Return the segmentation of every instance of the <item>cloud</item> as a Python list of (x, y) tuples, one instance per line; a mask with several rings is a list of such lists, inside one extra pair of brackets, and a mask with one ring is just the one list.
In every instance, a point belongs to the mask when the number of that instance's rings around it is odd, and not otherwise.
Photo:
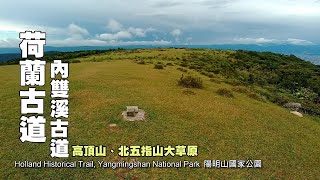
[(152, 32), (158, 31), (154, 28), (145, 28), (147, 29), (139, 28), (130, 27), (126, 30), (129, 32), (134, 36), (139, 37), (146, 37), (147, 33)]
[(84, 35), (85, 36), (90, 34), (89, 33), (88, 30), (72, 23), (73, 24), (69, 24), (68, 28), (67, 26), (68, 34), (68, 35), (75, 39), (82, 39)]
[(187, 39), (186, 37), (186, 42), (191, 42), (192, 41), (192, 37), (188, 37)]
[(234, 38), (233, 41), (234, 43), (247, 44), (258, 44), (273, 43), (279, 43), (279, 41), (275, 39), (258, 38)]
[(169, 33), (171, 34), (171, 35), (176, 37), (181, 35), (182, 33), (183, 32), (179, 29), (175, 29)]
[(135, 45), (146, 45), (159, 46), (170, 45), (171, 43), (171, 41), (160, 40), (156, 41), (115, 41), (117, 40), (106, 41), (94, 39), (74, 40), (76, 39), (67, 39), (63, 40), (55, 40), (51, 41), (50, 45), (52, 46), (59, 47), (81, 46), (116, 46)]
[(176, 43), (180, 43), (180, 38), (179, 37), (181, 36), (182, 32), (180, 29), (175, 29), (170, 32), (170, 33), (173, 37), (174, 35), (174, 39)]
[[(29, 30), (39, 30), (47, 32), (48, 43), (53, 40), (82, 39), (91, 43), (88, 39), (95, 39), (98, 44), (102, 41), (150, 41), (161, 40), (173, 42), (185, 43), (188, 36), (193, 38), (187, 42), (191, 44), (238, 43), (280, 43), (303, 44), (320, 44), (319, 32), (320, 28), (320, 0), (305, 0), (301, 1), (295, 0), (256, 0), (254, 4), (249, 0), (157, 0), (124, 0), (120, 1), (116, 0), (101, 1), (97, 0), (93, 2), (88, 0), (80, 1), (72, 0), (64, 1), (60, 0), (54, 1), (47, 1), (35, 0), (25, 1), (11, 0), (6, 2), (4, 6), (0, 6), (0, 38), (2, 45), (10, 45), (9, 39), (19, 37), (14, 33)], [(27, 9), (37, 9), (37, 11), (31, 11)], [(236, 39), (233, 37), (241, 37)]]
[(11, 39), (0, 40), (0, 48), (14, 48), (18, 47), (21, 41), (19, 39), (9, 38)]
[(102, 33), (95, 36), (93, 36), (87, 29), (80, 25), (72, 23), (64, 27), (49, 27), (35, 26), (31, 28), (21, 25), (15, 25), (8, 29), (1, 28), (6, 26), (0, 26), (0, 44), (0, 48), (7, 47), (18, 47), (21, 41), (19, 38), (19, 31), (23, 32), (25, 27), (28, 30), (39, 30), (43, 31), (47, 33), (47, 41), (46, 46), (55, 46), (59, 47), (66, 46), (97, 46), (120, 45), (167, 45), (171, 43), (171, 41), (164, 40), (159, 38), (155, 40), (153, 40), (148, 37), (148, 33), (158, 31), (154, 28), (126, 27), (120, 23), (112, 19), (111, 23), (113, 29), (110, 29), (111, 32)]
[(170, 7), (177, 6), (183, 4), (182, 2), (174, 1), (159, 1), (155, 2), (152, 6), (152, 7), (161, 8)]
[(102, 40), (115, 40), (124, 39), (128, 39), (132, 38), (131, 32), (130, 34), (128, 31), (120, 31), (118, 32), (113, 34), (111, 33), (106, 33), (98, 35), (97, 37)]
[(169, 41), (163, 40), (156, 40), (154, 41), (135, 41), (119, 42), (115, 42), (115, 44), (120, 45), (156, 45), (160, 46), (165, 45), (169, 45), (173, 42)]
[(288, 38), (287, 41), (289, 44), (298, 45), (310, 45), (315, 44), (313, 42), (305, 40), (300, 39)]
[(113, 19), (109, 21), (109, 29), (114, 33), (103, 33), (99, 35), (95, 36), (102, 40), (115, 40), (126, 39), (130, 39), (134, 37), (140, 38), (145, 37), (148, 32), (156, 31), (156, 29), (152, 28), (148, 28), (144, 29), (144, 28), (131, 27), (127, 28), (117, 21)]
[(66, 38), (68, 39), (58, 40), (51, 40), (50, 43), (47, 44), (50, 46), (59, 47), (63, 47), (80, 46), (103, 46), (107, 45), (107, 42), (101, 40), (93, 39), (80, 39)]
[(301, 45), (311, 45), (315, 43), (306, 40), (291, 38), (286, 39), (288, 40), (271, 39), (265, 38), (234, 38), (231, 44), (284, 44)]
[(200, 1), (195, 3), (195, 4), (199, 4), (209, 8), (225, 8), (233, 2), (230, 0), (203, 0), (205, 1)]
[(109, 20), (107, 27), (107, 28), (113, 32), (120, 31), (122, 28), (122, 24), (115, 20), (116, 19), (113, 19)]
[(0, 38), (0, 47), (4, 48), (5, 47), (11, 47), (18, 48), (20, 43), (21, 43), (21, 39), (19, 39), (19, 33), (27, 30), (30, 31), (39, 31), (46, 32), (46, 41), (50, 44), (56, 40), (56, 38), (60, 38), (61, 39), (65, 38), (66, 42), (71, 42), (71, 40), (83, 40), (83, 37), (89, 35), (89, 33), (86, 29), (79, 26), (73, 23), (72, 23), (67, 26), (68, 27), (62, 28), (58, 27), (38, 26), (39, 25), (34, 26), (17, 24), (10, 24), (8, 27), (4, 28), (5, 27), (0, 25), (0, 33), (4, 36)]
[(88, 29), (86, 29), (74, 24), (74, 23), (70, 24), (68, 27), (68, 31), (73, 34), (76, 34), (87, 35), (90, 33), (86, 30)]
[[(56, 35), (61, 35), (66, 34), (67, 31), (68, 33), (68, 29), (62, 27), (58, 27), (46, 26), (36, 25), (21, 23), (16, 23), (5, 21), (0, 21), (0, 32), (2, 35), (5, 34), (10, 36), (9, 34), (17, 33), (16, 34), (15, 36), (18, 38), (20, 36), (16, 35), (21, 32), (23, 32), (27, 30), (32, 31), (41, 31), (46, 32), (51, 35), (55, 36)], [(71, 29), (73, 28), (71, 25)]]
[(134, 36), (141, 37), (145, 37), (146, 36), (145, 32), (146, 33), (144, 29), (140, 28), (136, 28), (130, 27), (129, 29), (128, 27), (128, 32), (134, 35)]

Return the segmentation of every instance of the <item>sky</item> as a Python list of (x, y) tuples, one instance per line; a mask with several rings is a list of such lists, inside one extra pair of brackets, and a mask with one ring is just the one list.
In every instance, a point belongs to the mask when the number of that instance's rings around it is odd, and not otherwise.
[(24, 1), (18, 0), (12, 0), (8, 1), (0, 0), (0, 48), (9, 47), (18, 47), (20, 42), (19, 33), (28, 30), (46, 31), (46, 45), (59, 47), (70, 46), (98, 46), (121, 45), (194, 45), (225, 44), (282, 44), (307, 45), (320, 44), (320, 0), (200, 0), (82, 0), (57, 0), (53, 1), (33, 0)]

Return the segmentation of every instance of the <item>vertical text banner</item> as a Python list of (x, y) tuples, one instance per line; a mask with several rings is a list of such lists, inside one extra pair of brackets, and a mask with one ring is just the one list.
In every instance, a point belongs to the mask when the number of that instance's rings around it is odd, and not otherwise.
[[(46, 120), (44, 116), (44, 103), (45, 91), (37, 91), (36, 87), (40, 86), (44, 86), (45, 82), (45, 67), (46, 61), (38, 60), (30, 60), (26, 59), (20, 61), (20, 86), (28, 86), (28, 91), (20, 91), (21, 102), (21, 106), (20, 131), (21, 135), (20, 140), (23, 142), (31, 142), (42, 143), (46, 141), (45, 132), (45, 124)], [(36, 31), (34, 32), (30, 31), (20, 32), (20, 38), (23, 41), (20, 43), (20, 47), (22, 54), (22, 58), (28, 58), (29, 55), (33, 55), (37, 58), (43, 58), (43, 47), (46, 41), (45, 39), (46, 35), (44, 32)]]
[[(45, 85), (45, 69), (46, 61), (36, 59), (44, 57), (44, 46), (46, 43), (46, 33), (39, 31), (26, 31), (20, 33), (20, 39), (22, 39), (20, 46), (23, 60), (20, 61), (20, 86), (28, 86), (28, 90), (20, 90), (21, 105), (20, 131), (21, 135), (20, 138), (21, 142), (43, 143), (46, 142), (45, 127), (46, 119), (44, 116), (44, 103), (45, 91), (36, 90), (37, 87)], [(68, 105), (69, 105), (68, 99), (69, 95), (69, 83), (68, 79), (69, 73), (69, 67), (68, 63), (64, 63), (60, 60), (55, 60), (51, 65), (50, 73), (51, 81), (51, 112), (50, 116), (55, 120), (50, 122), (51, 128), (51, 137), (52, 137), (50, 145), (51, 157), (69, 157), (68, 148), (67, 132), (69, 111)], [(29, 56), (34, 56), (36, 60), (29, 60)]]

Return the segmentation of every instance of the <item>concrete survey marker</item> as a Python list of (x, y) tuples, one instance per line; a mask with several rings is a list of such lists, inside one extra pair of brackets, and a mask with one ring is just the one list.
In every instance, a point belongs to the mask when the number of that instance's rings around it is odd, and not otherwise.
[(291, 111), (290, 113), (295, 115), (299, 117), (303, 117), (303, 114), (299, 112), (295, 111)]
[(109, 124), (109, 127), (112, 128), (116, 128), (117, 126), (117, 124)]
[(138, 106), (126, 106), (127, 110), (122, 112), (122, 117), (123, 115), (124, 120), (131, 121), (140, 121), (145, 119), (145, 112), (141, 109), (138, 108)]

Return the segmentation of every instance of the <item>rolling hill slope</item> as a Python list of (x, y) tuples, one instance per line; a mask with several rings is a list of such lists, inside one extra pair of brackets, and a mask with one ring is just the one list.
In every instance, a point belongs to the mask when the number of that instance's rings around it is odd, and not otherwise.
[[(203, 80), (204, 89), (188, 89), (194, 93), (186, 94), (186, 88), (178, 86), (177, 82), (183, 72), (176, 69), (180, 67), (173, 62), (173, 66), (168, 65), (162, 69), (155, 69), (151, 61), (156, 61), (158, 54), (165, 53), (169, 57), (162, 62), (170, 62), (171, 58), (175, 60), (183, 50), (172, 50), (159, 51), (149, 50), (142, 51), (139, 57), (146, 64), (139, 64), (132, 60), (136, 55), (126, 51), (118, 53), (77, 58), (82, 63), (70, 63), (70, 82), (70, 112), (68, 134), (70, 145), (106, 145), (108, 149), (116, 149), (121, 145), (198, 145), (199, 157), (169, 157), (151, 158), (143, 157), (121, 158), (114, 154), (109, 154), (104, 158), (81, 158), (53, 159), (49, 158), (49, 139), (45, 144), (23, 143), (19, 141), (20, 98), (18, 94), (20, 88), (20, 69), (19, 65), (5, 66), (0, 66), (0, 84), (4, 87), (0, 91), (0, 98), (1, 146), (0, 151), (1, 177), (10, 179), (25, 178), (40, 178), (44, 176), (54, 178), (111, 178), (143, 179), (148, 178), (181, 179), (185, 178), (216, 179), (241, 179), (245, 178), (254, 179), (317, 179), (320, 175), (320, 128), (319, 117), (306, 115), (303, 119), (293, 115), (285, 109), (267, 100), (251, 98), (244, 94), (233, 90), (235, 86), (224, 82), (224, 78), (218, 75), (212, 78), (190, 69), (187, 71), (196, 75)], [(14, 168), (14, 161), (34, 161), (47, 160), (72, 161), (85, 160), (123, 161), (147, 161), (160, 160), (170, 161), (197, 160), (201, 162), (208, 159), (226, 160), (239, 159), (261, 159), (264, 167), (260, 169), (193, 169), (189, 168), (173, 169), (166, 168), (138, 169), (119, 169), (113, 170), (100, 168), (92, 169), (68, 168), (52, 169), (24, 169)], [(122, 120), (121, 113), (127, 105), (136, 105), (143, 109), (147, 112), (147, 119), (142, 122), (127, 122)], [(42, 89), (46, 89), (45, 110), (45, 117), (50, 117), (50, 91), (49, 66), (47, 66), (46, 79), (46, 84)], [(234, 98), (223, 97), (216, 93), (218, 89), (227, 89), (233, 92)], [(50, 138), (50, 124), (46, 123), (46, 135)], [(117, 128), (111, 128), (108, 124), (117, 124)], [(153, 56), (153, 60), (146, 59), (145, 57)]]

